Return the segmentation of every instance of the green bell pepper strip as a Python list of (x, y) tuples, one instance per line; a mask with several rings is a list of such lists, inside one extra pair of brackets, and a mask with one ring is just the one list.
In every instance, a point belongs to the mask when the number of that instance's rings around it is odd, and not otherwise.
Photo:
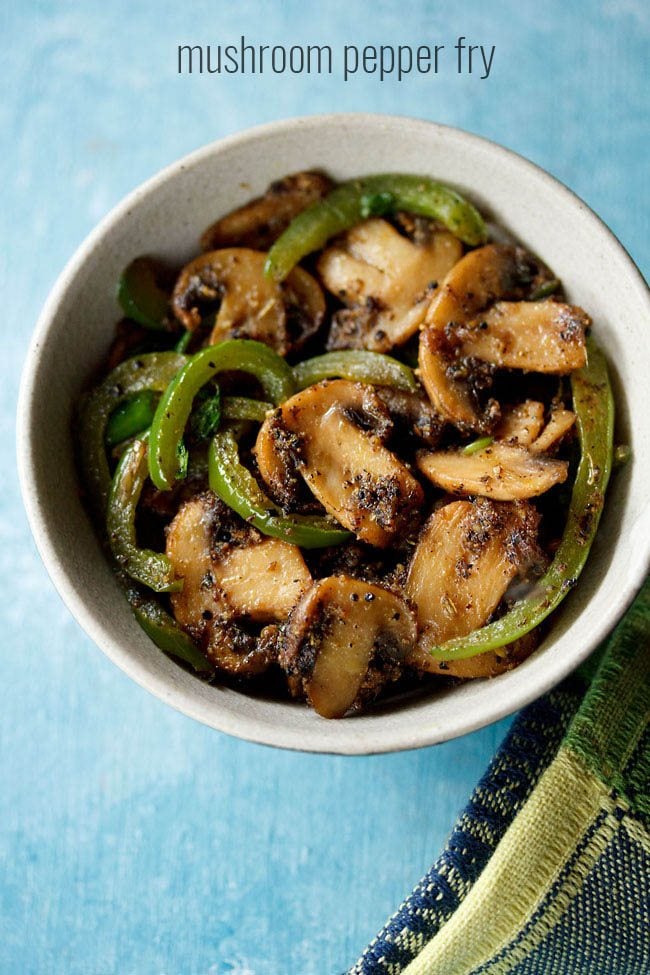
[(177, 342), (174, 347), (175, 351), (179, 353), (186, 353), (188, 347), (193, 336), (193, 332), (185, 331)]
[(361, 197), (360, 204), (360, 213), (363, 218), (382, 216), (392, 213), (395, 209), (395, 199), (394, 194), (387, 192), (365, 194)]
[(507, 645), (528, 633), (554, 611), (576, 583), (586, 561), (599, 523), (612, 465), (614, 417), (614, 406), (605, 357), (592, 340), (588, 340), (588, 364), (571, 375), (571, 384), (581, 452), (563, 536), (549, 569), (530, 593), (501, 618), (463, 637), (455, 638), (431, 649), (431, 656), (438, 660), (458, 660), (470, 658)]
[(561, 286), (559, 279), (552, 279), (543, 283), (531, 294), (529, 300), (536, 301), (546, 299), (558, 291)]
[(169, 592), (182, 590), (182, 580), (176, 578), (172, 564), (165, 554), (138, 547), (135, 526), (136, 511), (143, 487), (148, 476), (147, 451), (147, 435), (141, 438), (134, 440), (121, 457), (114, 475), (107, 507), (106, 525), (109, 545), (117, 564), (132, 578), (157, 592)]
[(327, 518), (318, 516), (284, 515), (264, 493), (251, 473), (240, 461), (237, 440), (232, 430), (224, 429), (216, 434), (210, 446), (208, 464), (210, 487), (220, 499), (244, 519), (263, 533), (309, 549), (321, 548), (338, 544), (350, 539), (353, 535), (348, 531), (337, 527)]
[(233, 420), (248, 420), (252, 421), (263, 422), (268, 412), (273, 409), (273, 404), (268, 402), (245, 397), (233, 396), (225, 396), (222, 401), (222, 415), (224, 419)]
[(464, 446), (461, 451), (465, 456), (471, 456), (490, 446), (493, 442), (494, 438), (491, 436), (484, 436), (486, 437), (481, 437), (474, 440)]
[(483, 219), (475, 207), (455, 191), (427, 177), (414, 175), (387, 174), (364, 177), (341, 184), (326, 196), (298, 214), (269, 250), (264, 272), (277, 281), (282, 281), (296, 264), (306, 255), (322, 248), (330, 238), (360, 223), (372, 210), (372, 200), (382, 200), (382, 212), (401, 210), (438, 220), (466, 244), (476, 246), (487, 242), (487, 233)]
[(417, 392), (418, 386), (414, 372), (409, 366), (389, 356), (374, 352), (362, 350), (352, 350), (327, 353), (298, 363), (293, 369), (294, 378), (298, 389), (304, 389), (324, 379), (336, 377), (378, 385), (392, 386), (410, 392)]
[(219, 427), (222, 414), (222, 407), (220, 389), (217, 387), (195, 408), (190, 418), (190, 428), (194, 437), (198, 441), (206, 441), (210, 439)]
[(195, 396), (206, 383), (222, 371), (240, 371), (255, 375), (273, 405), (277, 405), (293, 394), (295, 386), (291, 367), (269, 347), (257, 341), (242, 339), (231, 339), (203, 349), (193, 355), (170, 383), (160, 400), (151, 427), (149, 457), (149, 470), (152, 481), (161, 490), (170, 490), (178, 472), (178, 451)]
[(169, 296), (158, 284), (156, 271), (157, 267), (156, 262), (146, 257), (139, 257), (130, 263), (123, 272), (118, 283), (118, 301), (126, 316), (147, 328), (157, 330), (165, 330), (165, 320), (168, 310)]
[(188, 361), (185, 356), (169, 351), (144, 354), (131, 358), (119, 364), (102, 382), (83, 399), (80, 410), (79, 423), (80, 458), (84, 478), (94, 510), (103, 523), (111, 482), (111, 476), (105, 448), (105, 436), (110, 417), (119, 405), (136, 394), (146, 390), (162, 394), (178, 371)]
[(212, 674), (216, 667), (202, 654), (188, 634), (181, 629), (171, 615), (153, 598), (148, 599), (130, 589), (126, 594), (137, 622), (158, 648), (167, 655), (191, 666), (196, 673), (204, 675)]
[(111, 415), (106, 428), (105, 438), (106, 446), (110, 448), (115, 446), (147, 429), (150, 425), (155, 414), (156, 400), (155, 394), (150, 390), (143, 390), (123, 402), (115, 409)]

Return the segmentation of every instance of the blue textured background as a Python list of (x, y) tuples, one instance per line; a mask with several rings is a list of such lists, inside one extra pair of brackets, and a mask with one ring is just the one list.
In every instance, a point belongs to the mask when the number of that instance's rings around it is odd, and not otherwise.
[[(526, 154), (570, 185), (604, 217), (647, 273), (650, 251), (647, 198), (649, 9), (644, 0), (522, 2), (341, 0), (313, 5), (242, 0), (238, 3), (100, 0), (4, 0), (0, 12), (2, 70), (0, 188), (2, 330), (0, 548), (3, 581), (0, 733), (0, 972), (4, 975), (55, 973), (70, 975), (326, 975), (347, 965), (434, 858), (467, 794), (505, 731), (507, 721), (436, 749), (393, 756), (349, 759), (283, 753), (229, 739), (172, 712), (126, 679), (97, 651), (65, 611), (39, 562), (25, 522), (14, 473), (13, 426), (18, 379), (32, 325), (57, 272), (83, 237), (122, 195), (173, 159), (221, 135), (282, 116), (334, 110), (375, 110), (417, 115), (472, 129)], [(176, 44), (235, 41), (242, 32), (257, 43), (452, 43), (460, 33), (472, 43), (497, 44), (492, 74), (486, 82), (449, 73), (404, 82), (333, 78), (176, 76)]]

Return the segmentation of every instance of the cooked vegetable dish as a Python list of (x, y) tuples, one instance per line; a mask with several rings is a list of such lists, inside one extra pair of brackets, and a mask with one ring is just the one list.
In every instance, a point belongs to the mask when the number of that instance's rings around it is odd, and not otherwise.
[(170, 268), (145, 255), (130, 262), (119, 281), (118, 298), (124, 314), (98, 380), (81, 399), (76, 426), (85, 496), (137, 619), (156, 646), (204, 679), (307, 702), (323, 717), (344, 717), (383, 695), (437, 681), (492, 677), (516, 666), (536, 648), (554, 610), (576, 584), (598, 527), (613, 458), (613, 404), (605, 359), (591, 336), (588, 312), (565, 301), (560, 282), (543, 262), (484, 221), (473, 205), (451, 189), (420, 175), (369, 176), (336, 185), (322, 173), (302, 172), (273, 183), (265, 194), (217, 220), (201, 237), (202, 252), (182, 268)]

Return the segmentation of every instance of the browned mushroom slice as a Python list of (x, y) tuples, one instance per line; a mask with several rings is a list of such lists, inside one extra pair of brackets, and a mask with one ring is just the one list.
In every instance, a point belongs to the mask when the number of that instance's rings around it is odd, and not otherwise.
[(460, 450), (451, 450), (435, 452), (420, 451), (417, 456), (418, 467), (435, 485), (453, 494), (486, 496), (501, 501), (531, 498), (542, 494), (556, 484), (562, 483), (567, 479), (568, 463), (531, 453), (528, 449), (504, 443), (495, 442), (489, 446), (473, 454), (467, 454)]
[(542, 300), (531, 302), (499, 301), (477, 319), (467, 324), (451, 326), (451, 340), (458, 343), (462, 355), (470, 355), (500, 367), (562, 375), (584, 366), (586, 362), (585, 330), (591, 323), (591, 319), (581, 308), (550, 300)]
[(503, 299), (517, 301), (527, 298), (543, 282), (551, 279), (551, 272), (538, 260), (521, 247), (495, 243), (470, 251), (450, 270), (429, 304), (424, 325), (443, 330), (449, 323), (464, 324), (469, 322), (496, 301)]
[(269, 345), (282, 355), (297, 347), (319, 328), (325, 313), (325, 300), (319, 285), (306, 271), (298, 268), (291, 272), (285, 284), (279, 285), (264, 275), (265, 254), (246, 248), (228, 248), (202, 254), (183, 268), (174, 289), (172, 304), (175, 315), (189, 331), (199, 327), (205, 314), (218, 309), (210, 340), (212, 345), (229, 337), (256, 339)]
[(453, 661), (441, 661), (429, 658), (427, 672), (463, 679), (474, 679), (494, 677), (517, 667), (536, 649), (540, 640), (540, 631), (539, 627), (512, 643), (494, 651), (489, 651), (470, 658)]
[(416, 606), (419, 635), (418, 642), (408, 657), (410, 665), (422, 671), (441, 672), (439, 665), (429, 654), (430, 648), (451, 638), (465, 635), (484, 624), (496, 608), (516, 574), (538, 558), (536, 539), (539, 515), (531, 505), (524, 502), (496, 503), (481, 498), (474, 502), (460, 501), (450, 503), (437, 510), (425, 525), (410, 566), (404, 595)]
[[(300, 436), (285, 425), (283, 409), (277, 409), (267, 415), (259, 430), (254, 450), (259, 470), (273, 500), (287, 509), (306, 506), (308, 497), (314, 501), (301, 475)], [(347, 393), (346, 409), (349, 417), (353, 417), (357, 424), (384, 443), (393, 431), (393, 422), (381, 388), (351, 383)]]
[(323, 174), (316, 172), (300, 172), (285, 177), (271, 184), (265, 194), (224, 216), (206, 229), (201, 238), (202, 250), (210, 250), (226, 247), (238, 246), (267, 251), (298, 213), (328, 193), (331, 188), (331, 181)]
[(232, 621), (223, 621), (206, 628), (202, 642), (206, 656), (224, 673), (237, 678), (254, 678), (266, 672), (272, 664), (277, 661), (277, 638), (278, 628), (275, 624), (264, 627), (258, 638)]
[(528, 400), (504, 410), (499, 423), (494, 433), (496, 440), (525, 447), (530, 446), (539, 435), (544, 422), (544, 405), (540, 401)]
[(197, 635), (206, 627), (206, 623), (216, 618), (229, 615), (223, 596), (216, 588), (212, 570), (211, 550), (220, 509), (212, 503), (209, 495), (203, 494), (184, 503), (170, 524), (167, 532), (166, 553), (172, 563), (177, 577), (183, 579), (183, 587), (181, 591), (171, 594), (170, 598), (174, 616), (179, 624)]
[(384, 219), (372, 218), (352, 228), (341, 241), (325, 251), (318, 262), (318, 271), (326, 287), (346, 305), (346, 309), (335, 314), (327, 348), (362, 348), (384, 352), (407, 341), (417, 330), (423, 319), (431, 296), (438, 283), (462, 256), (462, 244), (448, 230), (436, 229), (426, 242), (416, 243), (406, 238)]
[(327, 718), (343, 717), (349, 710), (374, 698), (384, 685), (400, 676), (403, 663), (416, 638), (416, 629), (414, 616), (404, 600), (382, 588), (344, 575), (321, 579), (308, 590), (295, 607), (289, 619), (279, 657), (280, 663), (317, 712)]
[(211, 493), (207, 492), (183, 504), (168, 528), (166, 551), (179, 577), (183, 579), (183, 589), (170, 597), (175, 618), (201, 645), (222, 670), (240, 675), (259, 673), (269, 665), (268, 654), (255, 637), (238, 626), (238, 620), (248, 620), (260, 623), (283, 620), (312, 580), (298, 547), (279, 540), (265, 538), (254, 529), (238, 521)]
[(258, 468), (272, 500), (288, 510), (294, 508), (307, 494), (305, 483), (300, 474), (300, 437), (286, 428), (283, 422), (282, 409), (277, 409), (267, 415), (259, 429), (254, 449), (254, 453)]
[[(260, 473), (269, 486), (276, 486), (290, 460), (291, 452), (296, 456), (298, 469), (312, 492), (328, 513), (362, 540), (380, 548), (409, 532), (418, 519), (418, 510), (423, 500), (422, 488), (410, 472), (382, 443), (375, 430), (376, 418), (370, 415), (367, 406), (370, 387), (343, 380), (332, 380), (313, 385), (286, 401), (261, 428), (255, 451)], [(276, 449), (279, 427), (295, 437), (288, 455)]]
[(311, 576), (298, 547), (276, 538), (266, 537), (246, 546), (233, 548), (224, 555), (218, 566), (217, 582), (228, 603), (236, 613), (258, 622), (280, 621), (286, 618), (302, 593), (311, 584)]
[(535, 453), (540, 453), (545, 452), (556, 446), (574, 425), (576, 418), (575, 414), (571, 411), (563, 409), (557, 409), (552, 412), (550, 419), (542, 432), (533, 442), (530, 447), (531, 451)]
[(445, 333), (432, 328), (424, 328), (420, 334), (419, 351), (419, 376), (433, 406), (443, 418), (462, 430), (489, 433), (499, 418), (499, 406), (495, 399), (488, 399), (484, 406), (479, 405), (478, 390), (471, 385), (477, 374), (471, 362), (458, 362), (450, 351)]
[(325, 318), (326, 304), (324, 292), (314, 277), (301, 267), (297, 265), (280, 285), (286, 316), (284, 328), (286, 336), (285, 344), (288, 352), (298, 350), (317, 332)]

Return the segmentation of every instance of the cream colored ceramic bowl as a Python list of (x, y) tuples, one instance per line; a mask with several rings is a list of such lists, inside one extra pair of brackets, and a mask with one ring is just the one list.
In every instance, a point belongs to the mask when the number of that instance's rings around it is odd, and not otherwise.
[[(283, 747), (322, 752), (369, 753), (413, 748), (440, 742), (481, 727), (512, 712), (548, 690), (584, 660), (620, 618), (648, 571), (650, 544), (650, 384), (648, 376), (649, 295), (643, 279), (621, 245), (588, 207), (549, 175), (506, 149), (458, 130), (411, 119), (360, 114), (311, 117), (274, 123), (216, 142), (169, 167), (129, 195), (83, 243), (59, 279), (41, 315), (26, 364), (19, 405), (18, 452), (24, 499), (38, 548), (57, 589), (80, 624), (105, 653), (139, 684), (177, 709), (210, 726), (247, 739)], [(199, 234), (207, 223), (264, 190), (272, 179), (305, 168), (323, 168), (337, 180), (374, 172), (424, 173), (454, 185), (552, 267), (562, 279), (570, 300), (587, 308), (613, 368), (618, 411), (618, 435), (633, 446), (633, 461), (614, 478), (596, 543), (579, 585), (555, 616), (549, 636), (535, 654), (515, 670), (492, 680), (472, 682), (386, 702), (362, 716), (327, 722), (302, 705), (265, 700), (200, 682), (161, 654), (139, 628), (116, 582), (79, 499), (70, 427), (73, 405), (90, 372), (106, 352), (119, 312), (115, 296), (118, 274), (134, 256), (151, 252), (178, 264), (196, 254)]]

